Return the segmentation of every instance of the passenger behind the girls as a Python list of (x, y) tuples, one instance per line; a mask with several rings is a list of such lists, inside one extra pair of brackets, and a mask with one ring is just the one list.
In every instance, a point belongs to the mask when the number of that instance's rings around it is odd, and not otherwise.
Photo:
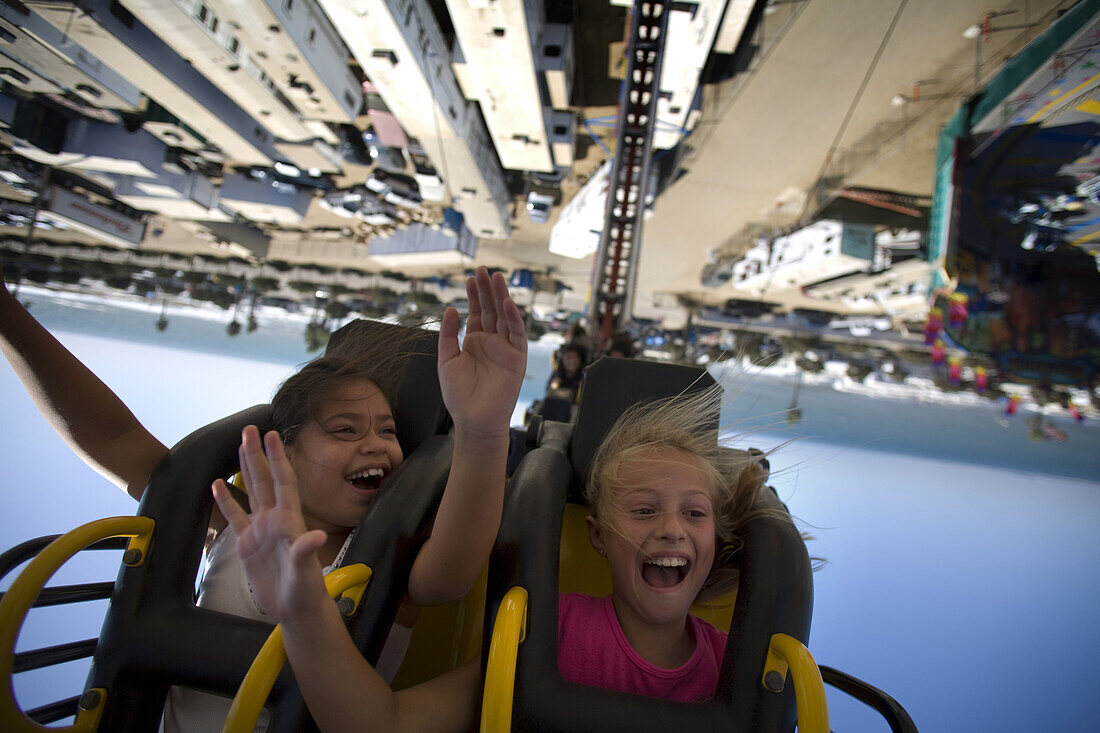
[[(610, 562), (613, 591), (608, 599), (564, 594), (559, 603), (558, 660), (562, 677), (578, 683), (675, 700), (700, 702), (714, 695), (727, 635), (688, 613), (697, 598), (718, 596), (737, 586), (738, 532), (765, 480), (765, 470), (750, 456), (719, 448), (714, 428), (721, 397), (717, 388), (635, 407), (620, 417), (594, 457), (586, 486), (591, 542)], [(323, 533), (308, 530), (299, 511), (299, 482), (276, 434), (269, 432), (261, 443), (253, 435), (242, 449), (252, 494), (260, 499), (250, 518), (236, 503), (221, 480), (213, 486), (216, 501), (241, 538), (238, 546), (255, 593), (282, 625), (287, 654), (311, 712), (323, 731), (466, 731), (476, 726), (481, 686), (478, 660), (425, 683), (396, 693), (356, 651), (332, 601), (325, 593), (316, 552), (325, 542)]]
[[(500, 524), (511, 418), (526, 367), (526, 341), (523, 324), (503, 277), (480, 268), (467, 282), (469, 311), (464, 342), (458, 345), (459, 319), (454, 309), (447, 310), (440, 328), (438, 370), (443, 398), (454, 423), (454, 453), (450, 472), (431, 535), (415, 559), (407, 587), (413, 604), (434, 605), (461, 597), (473, 584), (487, 560)], [(309, 530), (319, 565), (337, 566), (350, 537), (386, 478), (405, 458), (396, 437), (390, 390), (398, 380), (408, 342), (373, 343), (374, 351), (346, 348), (312, 361), (282, 385), (272, 400), (273, 421), (287, 447), (285, 455), (298, 476), (295, 516), (302, 531)], [(140, 500), (151, 474), (168, 449), (144, 428), (118, 397), (23, 309), (6, 288), (0, 287), (0, 347), (47, 420), (77, 454), (110, 480)], [(249, 537), (237, 537), (239, 522), (228, 525), (220, 511), (212, 512), (206, 567), (200, 586), (198, 605), (238, 615), (276, 622), (282, 617), (280, 607), (250, 593), (235, 546), (248, 547)], [(176, 688), (172, 692), (166, 714), (166, 727), (186, 731), (221, 730), (230, 701)], [(392, 678), (407, 648), (408, 635), (395, 626), (380, 660)], [(250, 425), (242, 434), (242, 454), (258, 451), (259, 431)], [(249, 511), (262, 514), (270, 507), (263, 494), (248, 497)]]

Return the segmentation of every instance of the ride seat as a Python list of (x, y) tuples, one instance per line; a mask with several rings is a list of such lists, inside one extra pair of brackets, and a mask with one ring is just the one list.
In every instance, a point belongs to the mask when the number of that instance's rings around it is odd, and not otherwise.
[[(152, 541), (140, 567), (123, 566), (117, 578), (85, 688), (106, 689), (98, 730), (147, 731), (158, 727), (168, 686), (179, 685), (232, 697), (273, 627), (268, 624), (194, 606), (194, 590), (212, 505), (211, 481), (235, 473), (241, 430), (249, 424), (270, 428), (270, 406), (261, 404), (197, 430), (174, 446), (155, 470), (137, 512), (156, 521)], [(449, 472), (453, 444), (436, 372), (436, 335), (425, 332), (403, 340), (408, 351), (404, 374), (393, 399), (398, 438), (407, 458), (388, 478), (386, 488), (371, 505), (346, 553), (343, 564), (364, 563), (374, 570), (365, 597), (348, 623), (354, 642), (372, 663), (376, 661), (405, 592), (413, 560), (427, 536)], [(287, 665), (267, 698), (272, 715), (269, 731), (288, 731), (314, 727)], [(353, 326), (356, 336), (370, 337), (403, 327), (364, 321)], [(353, 342), (338, 331), (329, 348), (352, 348)]]
[[(606, 562), (587, 547), (587, 534), (583, 530), (583, 480), (596, 449), (619, 415), (633, 403), (711, 387), (714, 379), (702, 369), (671, 364), (606, 357), (586, 368), (576, 423), (543, 422), (535, 447), (520, 462), (509, 484), (502, 526), (490, 564), (484, 658), (489, 659), (493, 626), (507, 592), (519, 586), (527, 595), (523, 640), (518, 647), (511, 698), (510, 728), (517, 731), (599, 730), (603, 733), (680, 730), (725, 730), (729, 731), (794, 730), (795, 700), (789, 685), (775, 693), (761, 684), (773, 635), (785, 634), (807, 644), (812, 610), (811, 564), (801, 536), (772, 490), (762, 491), (758, 503), (770, 511), (749, 521), (743, 529), (740, 586), (734, 602), (708, 621), (731, 630), (714, 700), (693, 705), (654, 699), (566, 682), (557, 671), (557, 609), (560, 590), (605, 595), (611, 590)], [(483, 715), (487, 715), (495, 675), (488, 662)], [(494, 729), (497, 722), (483, 719), (483, 730)]]

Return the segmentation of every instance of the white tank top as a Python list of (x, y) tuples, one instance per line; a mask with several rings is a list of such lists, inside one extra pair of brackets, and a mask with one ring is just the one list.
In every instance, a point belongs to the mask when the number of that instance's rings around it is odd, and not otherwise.
[[(256, 620), (271, 622), (256, 602), (248, 583), (241, 560), (236, 550), (236, 536), (231, 526), (227, 526), (218, 533), (208, 550), (206, 568), (199, 586), (197, 606)], [(233, 700), (218, 695), (182, 687), (171, 687), (168, 694), (161, 729), (165, 733), (217, 733), (222, 730)], [(403, 662), (412, 634), (412, 629), (395, 624), (391, 628), (375, 670), (390, 683)], [(270, 715), (265, 708), (259, 717), (255, 730), (259, 733), (267, 730)], [(339, 565), (354, 533), (348, 537), (332, 566), (323, 569), (326, 574)]]

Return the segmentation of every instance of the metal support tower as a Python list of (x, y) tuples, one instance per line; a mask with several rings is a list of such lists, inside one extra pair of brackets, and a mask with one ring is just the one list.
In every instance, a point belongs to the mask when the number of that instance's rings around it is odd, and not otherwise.
[(660, 76), (668, 19), (673, 3), (669, 0), (637, 0), (634, 5), (627, 75), (621, 96), (617, 142), (609, 179), (603, 230), (595, 264), (588, 316), (589, 328), (595, 327), (595, 352), (604, 350), (610, 338), (630, 315), (635, 286), (638, 249), (641, 239), (646, 185), (651, 161), (651, 148), (659, 91)]

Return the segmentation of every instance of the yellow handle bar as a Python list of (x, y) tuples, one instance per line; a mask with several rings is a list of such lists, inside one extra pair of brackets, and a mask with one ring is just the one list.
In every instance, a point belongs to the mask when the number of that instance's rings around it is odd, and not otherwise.
[(42, 731), (59, 732), (93, 733), (96, 729), (106, 700), (106, 691), (98, 688), (86, 692), (73, 725), (64, 727), (49, 727), (38, 724), (25, 715), (15, 700), (13, 681), (15, 643), (27, 614), (48, 580), (73, 555), (100, 540), (113, 537), (131, 537), (122, 561), (131, 567), (143, 564), (155, 524), (153, 518), (138, 516), (100, 519), (78, 527), (50, 543), (24, 568), (0, 602), (0, 676), (5, 684), (0, 684), (0, 728), (11, 733), (29, 733)]
[(517, 586), (508, 590), (500, 605), (494, 624), (488, 657), (482, 707), (480, 733), (508, 733), (511, 729), (511, 723), (518, 648), (525, 636), (528, 595), (525, 589)]
[(829, 733), (828, 713), (823, 681), (817, 665), (807, 648), (795, 638), (785, 634), (780, 633), (772, 636), (761, 682), (766, 689), (777, 692), (782, 690), (788, 667), (794, 686), (797, 711), (797, 726), (800, 733)]
[[(249, 733), (254, 730), (258, 717), (275, 681), (286, 661), (281, 625), (276, 626), (257, 655), (236, 694), (222, 733)], [(353, 611), (360, 601), (372, 571), (368, 566), (360, 563), (334, 570), (325, 577), (326, 590), (334, 599), (350, 589), (347, 595), (354, 602)]]

